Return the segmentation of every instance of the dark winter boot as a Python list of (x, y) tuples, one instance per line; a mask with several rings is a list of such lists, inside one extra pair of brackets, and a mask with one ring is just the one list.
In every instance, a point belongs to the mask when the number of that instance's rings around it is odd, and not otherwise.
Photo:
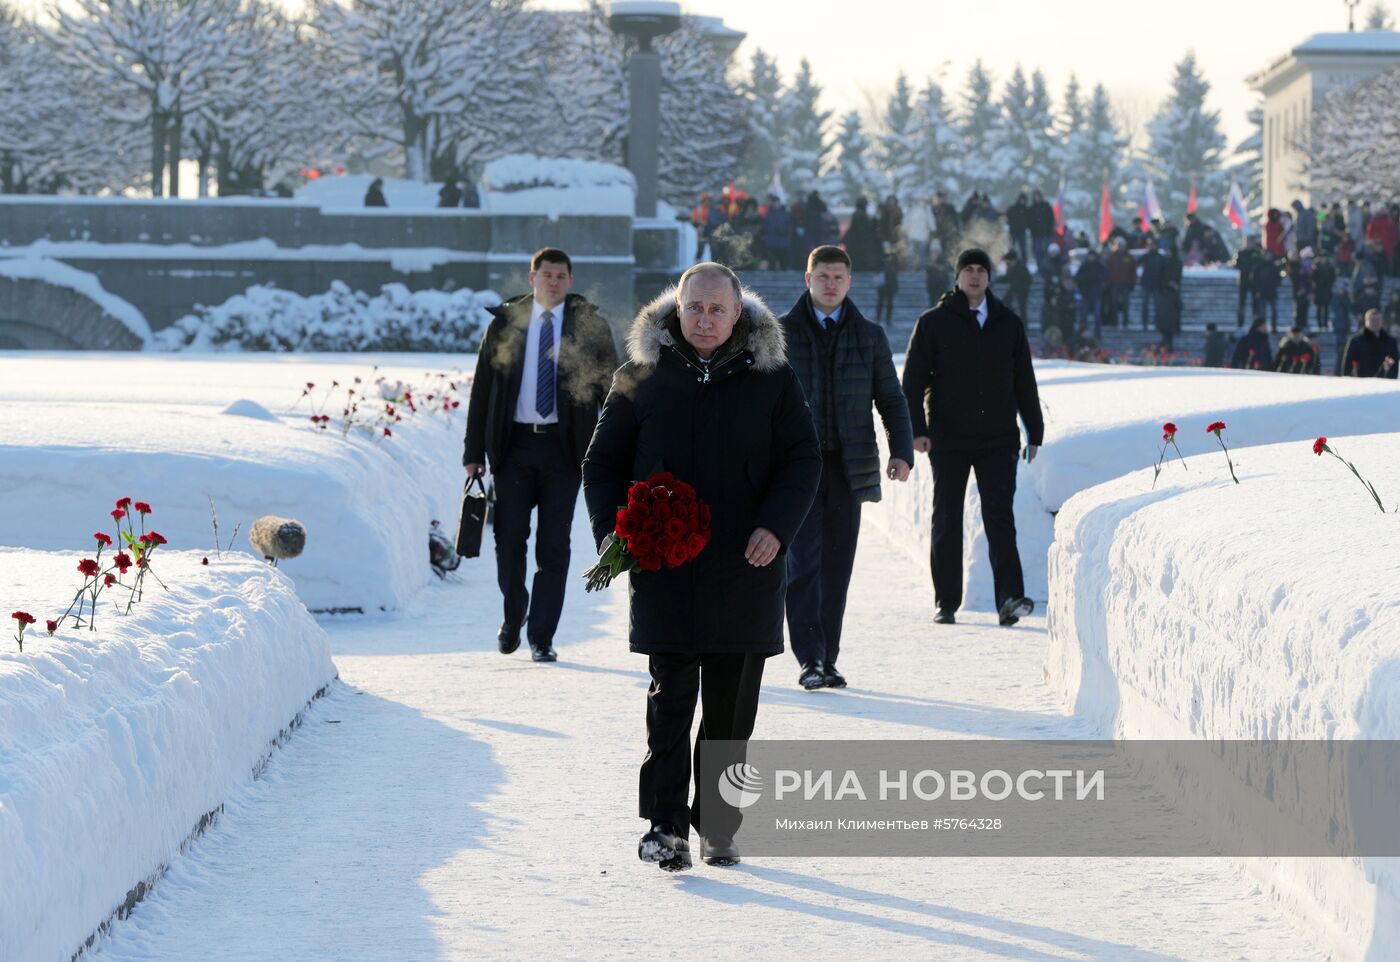
[(803, 664), (798, 683), (806, 690), (815, 690), (825, 686), (825, 676), (821, 665), (813, 660)]
[(708, 865), (725, 867), (734, 865), (740, 862), (739, 852), (731, 836), (715, 835), (710, 837), (701, 836), (700, 841), (700, 858)]
[(999, 609), (999, 621), (1002, 626), (1010, 626), (1016, 624), (1021, 617), (1027, 616), (1033, 611), (1034, 605), (1031, 599), (1023, 597), (1021, 598), (1010, 598), (1003, 602)]
[(687, 839), (680, 837), (669, 823), (657, 823), (643, 836), (639, 844), (638, 855), (642, 861), (657, 864), (662, 870), (673, 872), (691, 868), (692, 862)]

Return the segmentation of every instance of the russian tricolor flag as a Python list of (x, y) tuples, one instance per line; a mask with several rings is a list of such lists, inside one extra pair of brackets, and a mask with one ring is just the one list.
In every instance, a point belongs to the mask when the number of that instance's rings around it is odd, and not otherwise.
[(1242, 192), (1237, 182), (1232, 181), (1228, 199), (1224, 214), (1236, 229), (1244, 230), (1248, 221), (1248, 213)]

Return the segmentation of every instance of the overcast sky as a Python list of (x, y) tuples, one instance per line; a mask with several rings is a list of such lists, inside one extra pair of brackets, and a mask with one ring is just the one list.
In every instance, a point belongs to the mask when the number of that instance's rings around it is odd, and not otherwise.
[[(746, 64), (756, 45), (774, 54), (789, 77), (802, 57), (809, 57), (826, 92), (826, 105), (838, 113), (882, 102), (901, 70), (919, 85), (930, 76), (939, 78), (953, 103), (972, 62), (981, 57), (1001, 82), (1016, 63), (1044, 70), (1057, 102), (1071, 73), (1077, 73), (1083, 88), (1102, 82), (1134, 127), (1142, 125), (1168, 91), (1173, 65), (1193, 48), (1212, 88), (1210, 102), (1220, 113), (1232, 146), (1249, 133), (1245, 115), (1256, 99), (1244, 80), (1314, 33), (1346, 30), (1347, 10), (1343, 0), (1164, 0), (1149, 5), (1138, 0), (978, 0), (957, 4), (941, 0), (856, 0), (844, 4), (827, 0), (684, 0), (688, 12), (723, 17), (727, 24), (748, 34), (739, 58)], [(541, 0), (546, 7), (580, 7), (582, 0)], [(21, 8), (43, 9), (47, 0), (17, 0)], [(1373, 0), (1362, 0), (1356, 16), (1360, 25)], [(289, 8), (301, 8), (301, 0), (283, 0)]]

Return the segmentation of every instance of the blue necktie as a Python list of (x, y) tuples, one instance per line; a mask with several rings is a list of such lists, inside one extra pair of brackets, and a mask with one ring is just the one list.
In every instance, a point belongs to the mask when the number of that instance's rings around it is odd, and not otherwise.
[(536, 401), (536, 410), (543, 418), (553, 414), (555, 409), (555, 364), (552, 354), (554, 343), (553, 314), (547, 310), (541, 316), (537, 372)]

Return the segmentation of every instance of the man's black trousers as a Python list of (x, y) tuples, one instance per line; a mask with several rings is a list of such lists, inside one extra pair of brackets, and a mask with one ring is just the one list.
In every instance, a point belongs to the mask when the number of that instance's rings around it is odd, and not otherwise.
[[(762, 654), (728, 653), (720, 654), (650, 654), (649, 667), (652, 680), (647, 698), (647, 754), (641, 766), (639, 784), (639, 815), (650, 822), (669, 822), (683, 838), (694, 821), (704, 836), (734, 835), (741, 820), (737, 809), (717, 802), (716, 786), (697, 786), (694, 808), (688, 804), (692, 772), (690, 734), (698, 694), (702, 709), (701, 723), (694, 750), (695, 770), (699, 771), (701, 748), (706, 740), (746, 742), (753, 733), (765, 658)], [(701, 798), (707, 799), (715, 810), (712, 817), (701, 813)], [(743, 761), (741, 754), (732, 761)]]
[(933, 450), (930, 455), (934, 478), (931, 564), (937, 608), (954, 612), (962, 604), (964, 503), (969, 474), (975, 472), (994, 581), (995, 600), (998, 609), (1007, 599), (1024, 597), (1023, 575), (1016, 540), (1013, 506), (1016, 484), (1018, 453), (1015, 448), (998, 448), (989, 450), (961, 451)]
[(839, 450), (824, 452), (822, 474), (815, 500), (788, 549), (786, 611), (791, 647), (799, 663), (834, 664), (839, 656), (842, 626), (857, 545), (861, 515), (861, 504), (852, 494)]
[[(540, 434), (518, 424), (513, 429), (502, 468), (496, 472), (494, 527), (498, 582), (504, 601), (504, 621), (511, 626), (525, 626), (529, 644), (541, 646), (551, 642), (560, 619), (570, 563), (570, 532), (581, 481), (581, 469), (566, 455), (557, 424)], [(533, 591), (527, 591), (525, 577), (531, 515), (538, 509)]]

